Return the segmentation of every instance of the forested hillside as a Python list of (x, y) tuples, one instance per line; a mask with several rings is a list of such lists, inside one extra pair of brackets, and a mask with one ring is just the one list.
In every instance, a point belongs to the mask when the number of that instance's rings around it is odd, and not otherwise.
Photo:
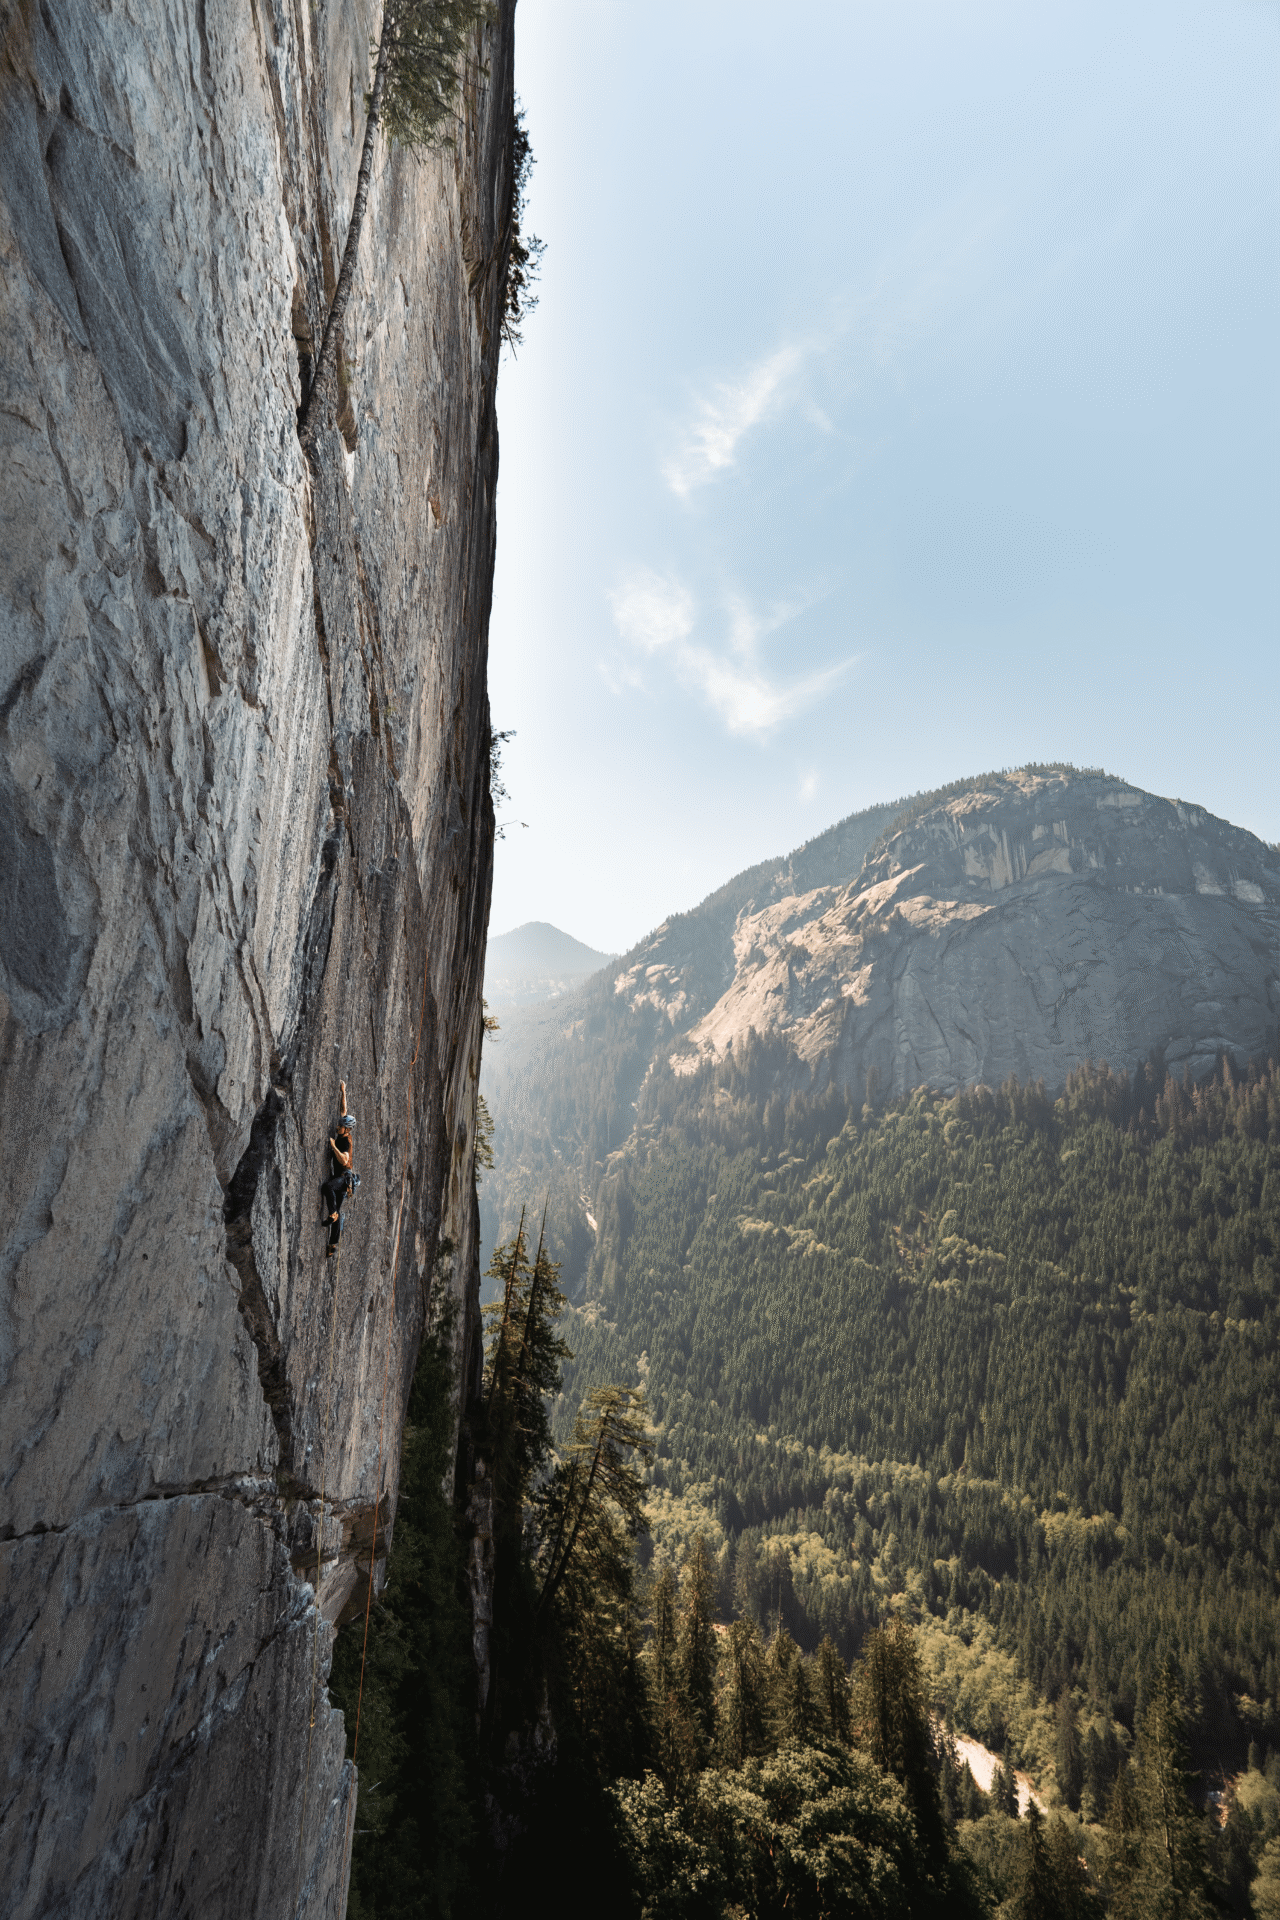
[(610, 1158), (581, 1305), (569, 1306), (533, 1213), (495, 1254), (480, 1449), (493, 1574), (480, 1690), (466, 1653), (468, 1569), (479, 1548), (475, 1499), (452, 1516), (440, 1494), (447, 1341), (429, 1343), (419, 1371), (391, 1579), (365, 1649), (360, 1621), (341, 1635), (334, 1685), (350, 1719), (363, 1694), (377, 1778), (362, 1786), (352, 1913), (523, 1912), (529, 1886), (554, 1875), (564, 1908), (659, 1916), (988, 1915), (1023, 1920), (1105, 1913), (1129, 1920), (1280, 1911), (1280, 1537), (1276, 1471), (1280, 1422), (1280, 1076), (1224, 1066), (1210, 1085), (1082, 1068), (1055, 1102), (1037, 1084), (849, 1107), (839, 1095), (782, 1101), (777, 1038), (688, 1077), (654, 1071), (639, 1096), (634, 1140)]
[[(1250, 1738), (1280, 1740), (1280, 1496), (1280, 1088), (1272, 1069), (1193, 1090), (1143, 1070), (1133, 1079), (1082, 1069), (1059, 1101), (1017, 1084), (945, 1098), (923, 1091), (883, 1112), (770, 1096), (777, 1062), (764, 1045), (693, 1080), (656, 1075), (646, 1089), (636, 1143), (609, 1166), (584, 1304), (567, 1316), (566, 1408), (588, 1378), (643, 1379), (658, 1432), (650, 1516), (656, 1542), (676, 1552), (701, 1528), (717, 1550), (724, 1602), (782, 1618), (808, 1647), (827, 1632), (850, 1654), (871, 1622), (904, 1605), (924, 1624), (942, 1685), (967, 1728), (1002, 1745), (1006, 1722), (1021, 1715), (1030, 1741), (1037, 1704), (1071, 1691), (1105, 1747), (1113, 1722), (1131, 1728), (1145, 1673), (1171, 1652), (1200, 1674), (1207, 1757), (1237, 1765)], [(988, 1647), (1004, 1678), (964, 1696), (969, 1651)]]

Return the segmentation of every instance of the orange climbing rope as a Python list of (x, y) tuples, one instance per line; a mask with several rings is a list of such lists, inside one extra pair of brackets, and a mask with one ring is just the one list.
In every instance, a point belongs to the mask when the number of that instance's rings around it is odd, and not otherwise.
[[(377, 1475), (375, 1485), (373, 1535), (369, 1547), (370, 1557), (356, 1723), (353, 1737), (352, 1762), (354, 1767), (357, 1758), (375, 1565), (379, 1514), (381, 1501), (385, 1419), (392, 1335), (394, 1326), (398, 1256), (402, 1227), (413, 1098), (414, 1072), (419, 1057), (424, 1019), (429, 959), (424, 958), (423, 978), (418, 1028), (407, 1077), (405, 1134), (402, 1158), (402, 1177), (391, 1263), (391, 1291), (380, 1415)], [(344, 1852), (350, 1872), (351, 1831), (355, 1802), (352, 1796), (349, 1806)]]

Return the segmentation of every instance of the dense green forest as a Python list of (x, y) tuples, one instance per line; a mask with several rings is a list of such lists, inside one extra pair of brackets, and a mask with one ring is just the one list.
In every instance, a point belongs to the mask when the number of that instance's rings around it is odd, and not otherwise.
[[(427, 1443), (442, 1384), (420, 1369), (389, 1591), (375, 1613), (373, 1685), (394, 1783), (357, 1847), (352, 1913), (507, 1912), (538, 1872), (566, 1874), (564, 1900), (639, 1914), (1280, 1913), (1280, 1554), (1276, 1486), (1280, 1431), (1280, 1082), (1271, 1068), (1192, 1089), (1145, 1068), (1131, 1078), (1084, 1068), (1055, 1102), (1036, 1086), (914, 1096), (891, 1106), (780, 1098), (770, 1090), (787, 1062), (755, 1039), (739, 1058), (684, 1080), (655, 1070), (639, 1096), (637, 1133), (592, 1195), (599, 1231), (572, 1307), (546, 1247), (507, 1242), (495, 1258), (484, 1437), (494, 1467), (496, 1567), (493, 1682), (482, 1711), (467, 1690), (459, 1539)], [(436, 1805), (445, 1849), (409, 1899), (377, 1887), (360, 1849), (432, 1851), (404, 1810)], [(1001, 1757), (985, 1796), (964, 1761), (966, 1737)], [(1014, 1771), (1033, 1782), (1044, 1808), (1015, 1819)], [(433, 1556), (404, 1548), (406, 1517), (420, 1511)], [(610, 1485), (579, 1525), (598, 1454)]]
[(1143, 1667), (1173, 1652), (1200, 1673), (1223, 1763), (1274, 1728), (1280, 1684), (1276, 1465), (1280, 1452), (1280, 1090), (1271, 1071), (1192, 1090), (1142, 1070), (1133, 1080), (1082, 1069), (1059, 1101), (1018, 1085), (946, 1098), (923, 1091), (883, 1113), (778, 1098), (767, 1091), (779, 1063), (764, 1044), (695, 1081), (650, 1077), (639, 1139), (603, 1182), (587, 1304), (569, 1316), (568, 1401), (583, 1375), (644, 1376), (657, 1429), (654, 1537), (706, 1528), (734, 1562), (785, 1541), (788, 1620), (804, 1644), (830, 1631), (848, 1654), (895, 1593), (930, 1620), (985, 1623), (1040, 1697), (1073, 1687), (1103, 1715), (1131, 1726)]

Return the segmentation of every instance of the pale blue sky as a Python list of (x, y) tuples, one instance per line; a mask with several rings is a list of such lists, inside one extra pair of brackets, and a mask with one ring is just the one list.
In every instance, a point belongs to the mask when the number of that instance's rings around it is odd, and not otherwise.
[(492, 931), (546, 918), (596, 947), (620, 949), (754, 860), (785, 850), (856, 808), (988, 768), (1042, 758), (1100, 765), (1280, 840), (1280, 376), (1280, 11), (1275, 0), (1134, 3), (753, 5), (752, 0), (519, 0), (517, 78), (536, 155), (529, 223), (548, 242), (539, 307), (500, 379), (501, 478), (490, 684), (495, 725), (519, 729), (507, 752), (510, 827), (498, 850)]

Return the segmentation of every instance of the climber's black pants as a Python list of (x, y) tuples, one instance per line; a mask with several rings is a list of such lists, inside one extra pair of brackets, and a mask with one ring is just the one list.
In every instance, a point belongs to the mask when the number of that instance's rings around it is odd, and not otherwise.
[(334, 1177), (322, 1183), (321, 1191), (326, 1219), (331, 1214), (340, 1210), (349, 1188), (349, 1175), (345, 1170)]

